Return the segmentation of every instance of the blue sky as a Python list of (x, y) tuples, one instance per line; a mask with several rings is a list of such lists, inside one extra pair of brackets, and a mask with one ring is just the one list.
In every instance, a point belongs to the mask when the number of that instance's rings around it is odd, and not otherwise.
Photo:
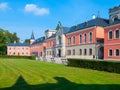
[(120, 5), (120, 0), (0, 0), (0, 28), (2, 28), (10, 31), (11, 32), (16, 32), (21, 39), (22, 40), (27, 39), (25, 38), (30, 38), (32, 30), (34, 31), (35, 37), (36, 38), (40, 38), (38, 37), (44, 36), (44, 31), (49, 28), (50, 29), (55, 29), (56, 26), (59, 20), (63, 24), (61, 25), (69, 27), (86, 21), (86, 19), (88, 20), (92, 19), (92, 15), (95, 14), (96, 16), (99, 10), (100, 16), (100, 17), (105, 18), (109, 18), (108, 9)]

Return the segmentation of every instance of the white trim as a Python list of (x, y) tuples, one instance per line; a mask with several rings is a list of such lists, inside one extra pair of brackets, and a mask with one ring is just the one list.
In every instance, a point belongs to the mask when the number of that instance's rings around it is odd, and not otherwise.
[(113, 43), (111, 44), (104, 44), (104, 46), (109, 46), (116, 45), (120, 45), (120, 43)]

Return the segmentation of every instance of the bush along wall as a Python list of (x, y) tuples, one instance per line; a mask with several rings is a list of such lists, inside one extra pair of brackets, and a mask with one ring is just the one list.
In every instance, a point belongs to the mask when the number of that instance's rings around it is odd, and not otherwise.
[(119, 73), (120, 75), (120, 62), (110, 61), (95, 60), (91, 60), (81, 59), (76, 59), (71, 58), (67, 59), (68, 61), (68, 66), (78, 67), (92, 69), (97, 70), (110, 72)]
[(35, 56), (0, 56), (0, 58), (4, 58), (11, 59), (28, 59), (35, 60)]

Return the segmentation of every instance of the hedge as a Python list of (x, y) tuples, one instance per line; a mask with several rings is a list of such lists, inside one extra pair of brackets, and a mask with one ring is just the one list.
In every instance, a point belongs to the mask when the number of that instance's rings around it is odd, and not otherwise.
[(75, 59), (71, 58), (70, 60), (70, 58), (66, 60), (68, 60), (68, 66), (78, 67), (91, 69), (103, 71), (111, 72), (116, 73), (120, 73), (120, 62), (114, 61), (110, 61), (96, 60), (92, 60), (86, 59), (88, 60), (84, 59)]
[(0, 58), (4, 58), (11, 59), (28, 59), (35, 60), (35, 56), (0, 56)]

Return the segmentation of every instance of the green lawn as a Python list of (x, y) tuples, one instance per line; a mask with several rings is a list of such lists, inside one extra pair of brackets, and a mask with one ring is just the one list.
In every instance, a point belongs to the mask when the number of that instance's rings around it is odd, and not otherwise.
[(34, 61), (25, 59), (26, 60), (12, 59), (0, 59), (0, 90), (120, 90), (120, 74), (111, 73), (100, 71), (93, 70), (80, 68), (69, 67), (62, 65), (50, 63), (42, 62), (38, 61)]

